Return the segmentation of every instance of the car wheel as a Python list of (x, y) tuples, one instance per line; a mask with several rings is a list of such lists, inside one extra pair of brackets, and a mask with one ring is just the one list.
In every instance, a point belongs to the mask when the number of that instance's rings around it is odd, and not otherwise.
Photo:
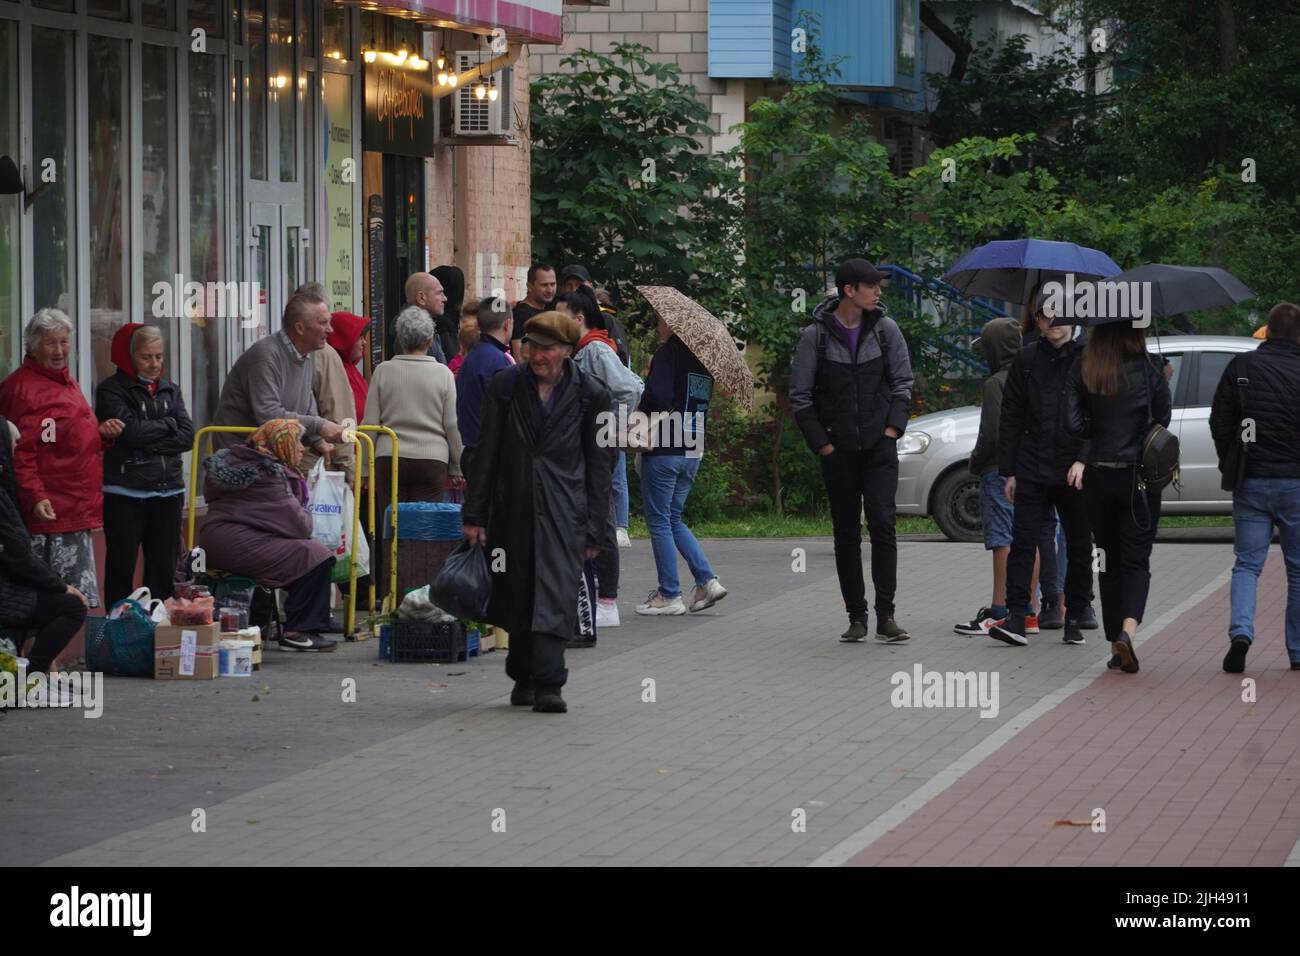
[(983, 541), (982, 518), (980, 499), (980, 481), (963, 466), (947, 473), (940, 481), (933, 495), (933, 517), (942, 532), (951, 540), (969, 542)]

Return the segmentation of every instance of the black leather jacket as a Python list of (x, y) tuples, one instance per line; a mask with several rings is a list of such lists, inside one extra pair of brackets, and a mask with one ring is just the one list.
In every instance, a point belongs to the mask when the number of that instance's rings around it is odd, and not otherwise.
[(1082, 349), (1075, 341), (1067, 341), (1057, 349), (1041, 338), (1036, 342), (1020, 349), (1013, 361), (1006, 380), (1001, 406), (997, 455), (998, 472), (1005, 476), (1047, 485), (1065, 485), (1071, 464), (1086, 457), (1086, 444), (1065, 430), (1063, 420), (1064, 395), (1068, 386), (1070, 370), (1076, 366)]
[(1168, 428), (1171, 420), (1171, 395), (1165, 376), (1149, 356), (1145, 353), (1125, 356), (1118, 388), (1114, 395), (1097, 395), (1087, 391), (1082, 379), (1082, 359), (1071, 370), (1065, 397), (1065, 427), (1070, 434), (1090, 441), (1087, 464), (1099, 462), (1138, 462), (1145, 439), (1154, 421)]
[(103, 483), (143, 491), (170, 491), (185, 487), (181, 455), (190, 450), (194, 436), (193, 424), (185, 408), (180, 390), (175, 384), (165, 380), (159, 382), (156, 393), (151, 395), (145, 384), (118, 371), (100, 384), (95, 393), (95, 411), (100, 422), (117, 417), (126, 428), (105, 451), (103, 459)]
[[(1224, 371), (1216, 390), (1209, 420), (1209, 427), (1221, 461), (1238, 438), (1247, 419), (1255, 423), (1254, 438), (1247, 453), (1245, 477), (1300, 478), (1300, 343), (1268, 338), (1254, 352), (1236, 356)], [(1241, 392), (1244, 392), (1245, 408), (1241, 407)], [(1239, 387), (1238, 377), (1248, 380)]]

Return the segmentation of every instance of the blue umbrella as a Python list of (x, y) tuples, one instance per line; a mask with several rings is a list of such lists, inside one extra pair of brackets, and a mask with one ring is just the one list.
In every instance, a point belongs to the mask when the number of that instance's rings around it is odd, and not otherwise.
[(1072, 274), (1076, 281), (1109, 277), (1120, 273), (1120, 267), (1103, 252), (1072, 243), (1035, 239), (991, 241), (973, 250), (959, 260), (941, 279), (967, 295), (1027, 303), (1035, 287), (1049, 280), (1064, 282), (1067, 274)]

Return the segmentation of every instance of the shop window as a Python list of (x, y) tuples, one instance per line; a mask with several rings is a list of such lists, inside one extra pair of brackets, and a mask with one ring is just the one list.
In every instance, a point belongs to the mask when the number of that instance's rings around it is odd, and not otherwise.
[[(190, 233), (189, 237), (190, 279), (202, 283), (224, 283), (234, 278), (229, 267), (225, 207), (225, 155), (226, 105), (223, 62), (218, 56), (189, 56), (189, 99), (187, 117), (189, 125)], [(190, 317), (192, 399), (190, 412), (198, 428), (210, 424), (219, 398), (228, 323), (238, 323), (238, 308), (221, 308), (215, 296), (206, 296), (199, 314)]]
[[(130, 0), (88, 0), (87, 11), (91, 16), (124, 21), (130, 19)], [(72, 10), (72, 1), (68, 0), (66, 4), (57, 5), (59, 9)], [(56, 6), (42, 2), (37, 5), (46, 6)]]
[(248, 0), (245, 7), (247, 22), (249, 53), (249, 75), (247, 79), (248, 98), (251, 178), (259, 180), (268, 180), (267, 146), (268, 112), (268, 85), (272, 79), (268, 76), (266, 0)]
[[(176, 351), (173, 344), (178, 323), (188, 323), (190, 310), (183, 300), (183, 284), (176, 290), (177, 244), (174, 226), (177, 160), (176, 151), (177, 132), (174, 119), (176, 107), (175, 54), (174, 49), (145, 45), (143, 50), (140, 94), (143, 106), (141, 192), (138, 206), (142, 227), (141, 233), (145, 306), (139, 321), (159, 326), (164, 335), (169, 359), (175, 360)], [(161, 282), (172, 295), (172, 301), (158, 309), (157, 287)], [(180, 309), (176, 304), (180, 293)]]
[(33, 183), (50, 184), (32, 208), (34, 237), (33, 254), (35, 289), (34, 308), (57, 307), (77, 321), (73, 290), (76, 233), (74, 203), (75, 191), (72, 124), (75, 113), (73, 70), (73, 33), (33, 26), (32, 33), (32, 62), (41, 64), (40, 79), (32, 88), (32, 140), (34, 167), (31, 176)]
[[(20, 314), (19, 287), (21, 246), (19, 233), (22, 196), (0, 197), (0, 378), (7, 375), (21, 358), (21, 339), (23, 318)], [(0, 155), (10, 156), (17, 164), (19, 155), (17, 54), (16, 49), (18, 27), (14, 21), (0, 20)]]
[(92, 339), (95, 364), (92, 386), (112, 374), (113, 367), (108, 358), (113, 334), (126, 320), (125, 310), (129, 259), (124, 255), (126, 206), (124, 177), (129, 143), (125, 78), (128, 67), (127, 41), (91, 35), (88, 45), (88, 89), (91, 99), (88, 111), (90, 126), (89, 185), (90, 219), (90, 298)]
[(163, 29), (174, 29), (175, 0), (142, 0), (141, 12), (142, 22), (145, 26)]
[(222, 38), (225, 34), (225, 21), (222, 15), (223, 0), (189, 0), (189, 17), (188, 26), (191, 31), (196, 28), (204, 29), (209, 37)]
[[(74, 0), (32, 0), (34, 6), (41, 8), (69, 12), (73, 12), (74, 6)], [(90, 6), (92, 14), (95, 13), (94, 9), (97, 5), (96, 0), (91, 0)], [(108, 5), (117, 5), (115, 1)], [(126, 0), (120, 1), (124, 5)]]
[(330, 0), (324, 0), (321, 56), (338, 60), (345, 60), (350, 56), (351, 42), (350, 16), (348, 10)]
[(272, 24), (274, 62), (272, 94), (278, 105), (279, 177), (281, 183), (297, 182), (297, 101), (300, 94), (296, 79), (295, 62), (294, 0), (271, 0), (275, 14)]

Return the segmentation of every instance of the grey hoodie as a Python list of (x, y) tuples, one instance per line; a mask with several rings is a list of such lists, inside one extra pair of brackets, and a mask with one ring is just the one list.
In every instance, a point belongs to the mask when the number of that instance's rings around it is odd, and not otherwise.
[(1011, 318), (997, 318), (986, 323), (981, 332), (980, 341), (990, 373), (983, 383), (980, 422), (977, 441), (969, 462), (969, 471), (978, 475), (996, 470), (1002, 396), (1010, 367), (1021, 346), (1021, 336), (1019, 324)]

